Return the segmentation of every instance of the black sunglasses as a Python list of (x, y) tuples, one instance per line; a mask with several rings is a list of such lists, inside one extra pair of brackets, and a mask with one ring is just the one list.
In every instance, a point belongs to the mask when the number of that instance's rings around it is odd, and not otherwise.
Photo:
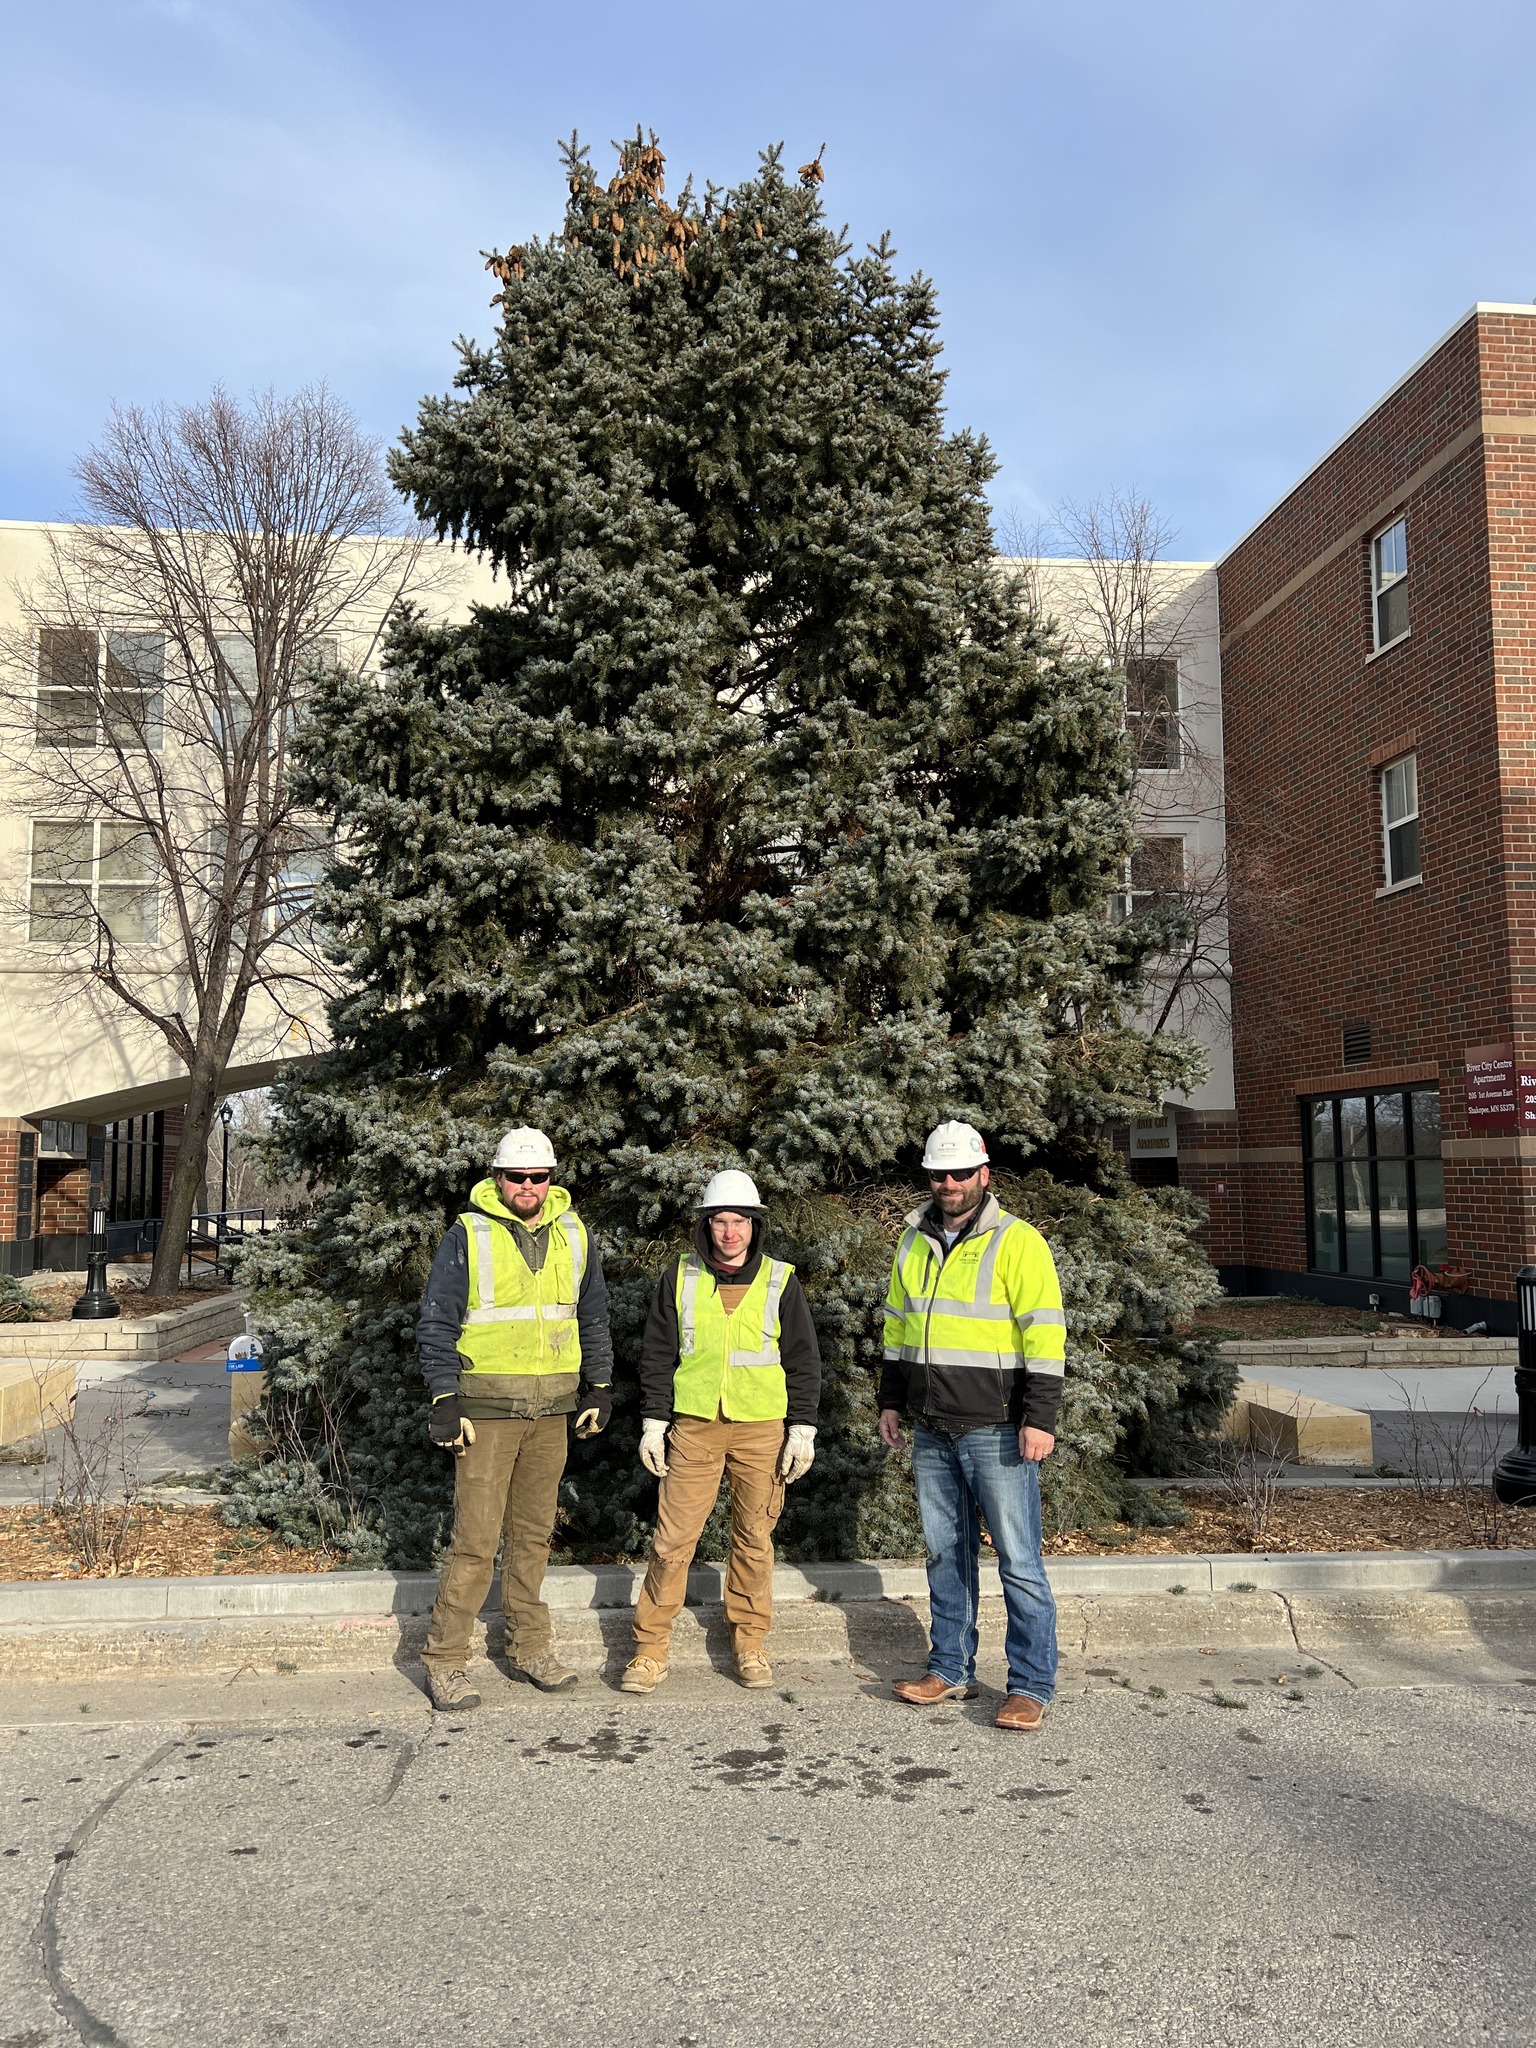
[(964, 1171), (950, 1170), (929, 1173), (928, 1177), (931, 1185), (937, 1186), (949, 1181), (963, 1184), (975, 1178), (981, 1168), (977, 1166)]
[(497, 1169), (499, 1177), (516, 1185), (546, 1185), (551, 1177), (549, 1171), (510, 1171), (503, 1169)]

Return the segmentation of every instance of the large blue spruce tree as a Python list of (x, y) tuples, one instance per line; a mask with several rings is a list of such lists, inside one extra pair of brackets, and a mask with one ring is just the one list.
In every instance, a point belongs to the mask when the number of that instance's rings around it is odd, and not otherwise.
[[(431, 1250), (507, 1124), (543, 1126), (610, 1266), (622, 1389), (649, 1291), (712, 1169), (743, 1165), (766, 1193), (775, 1245), (803, 1272), (829, 1363), (820, 1456), (782, 1525), (790, 1552), (887, 1554), (920, 1548), (907, 1471), (877, 1447), (872, 1400), (885, 1269), (927, 1127), (947, 1116), (976, 1122), (1010, 1176), (1004, 1194), (1054, 1241), (1071, 1309), (1068, 1393), (1055, 1494), (1101, 1497), (1111, 1458), (1212, 1418), (1226, 1390), (1207, 1359), (1165, 1335), (1171, 1318), (1212, 1291), (1187, 1198), (1133, 1189), (1105, 1133), (1196, 1071), (1191, 1048), (1133, 1028), (1139, 975), (1158, 922), (1114, 926), (1105, 913), (1129, 846), (1131, 768), (1116, 677), (1073, 658), (998, 572), (984, 492), (994, 465), (983, 440), (946, 429), (933, 287), (897, 275), (888, 246), (855, 257), (823, 215), (819, 162), (788, 176), (772, 151), (749, 182), (668, 203), (656, 140), (635, 139), (605, 185), (573, 141), (563, 230), (493, 258), (500, 327), (488, 347), (464, 342), (453, 395), (427, 401), (394, 458), (395, 481), (439, 532), (496, 564), (506, 595), (462, 624), (400, 623), (382, 678), (330, 682), (304, 737), (311, 799), (335, 822), (341, 855), (322, 901), (351, 981), (333, 1016), (335, 1052), (281, 1091), (281, 1159), (317, 1187), (314, 1215), (260, 1257), (288, 1455), (245, 1478), (236, 1508), (298, 1529), (349, 1519), (358, 1556), (425, 1561), (444, 1531), (451, 1461), (430, 1449), (410, 1333)], [(642, 1545), (655, 1490), (635, 1462), (633, 1401), (601, 1441), (572, 1449), (564, 1538), (579, 1555)]]

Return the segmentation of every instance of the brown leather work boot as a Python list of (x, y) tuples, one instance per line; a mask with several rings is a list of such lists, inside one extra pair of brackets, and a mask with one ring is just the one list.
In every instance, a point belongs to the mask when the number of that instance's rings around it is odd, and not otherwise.
[(772, 1667), (762, 1648), (754, 1646), (743, 1649), (737, 1653), (736, 1664), (739, 1683), (747, 1689), (760, 1689), (772, 1687), (774, 1680)]
[(668, 1665), (648, 1655), (638, 1653), (626, 1667), (619, 1681), (619, 1689), (627, 1693), (650, 1694), (668, 1677)]
[(998, 1710), (994, 1725), (1001, 1729), (1013, 1731), (1036, 1731), (1042, 1726), (1046, 1710), (1040, 1701), (1025, 1695), (1009, 1695)]
[(578, 1682), (578, 1673), (562, 1664), (551, 1650), (535, 1657), (512, 1661), (509, 1668), (512, 1677), (530, 1683), (543, 1692), (558, 1692), (574, 1688)]
[(469, 1683), (466, 1672), (461, 1668), (442, 1675), (428, 1668), (427, 1675), (427, 1691), (432, 1707), (439, 1711), (468, 1711), (481, 1707), (481, 1696)]
[(897, 1682), (892, 1689), (894, 1696), (905, 1703), (917, 1706), (927, 1706), (946, 1701), (972, 1699), (977, 1697), (978, 1689), (975, 1685), (952, 1684), (936, 1674), (929, 1674), (919, 1680)]

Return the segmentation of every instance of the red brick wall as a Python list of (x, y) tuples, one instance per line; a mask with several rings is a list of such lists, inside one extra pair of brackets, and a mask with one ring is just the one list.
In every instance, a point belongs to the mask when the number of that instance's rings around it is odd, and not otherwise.
[[(1536, 437), (1536, 356), (1536, 316), (1480, 312), (1455, 332), (1219, 566), (1229, 848), (1234, 878), (1233, 991), (1244, 1263), (1299, 1273), (1306, 1265), (1298, 1095), (1438, 1078), (1447, 1137), (1447, 1200), (1451, 1259), (1473, 1267), (1475, 1293), (1507, 1299), (1514, 1269), (1531, 1254), (1535, 1169), (1508, 1139), (1499, 1158), (1468, 1158), (1461, 1058), (1466, 1047), (1536, 1036), (1536, 817)], [(1384, 761), (1411, 749), (1418, 752), (1423, 886), (1384, 898), (1378, 775)], [(1410, 637), (1373, 656), (1369, 540), (1384, 523), (1407, 513)], [(1370, 1067), (1343, 1071), (1340, 1031), (1360, 1021), (1373, 1031)]]

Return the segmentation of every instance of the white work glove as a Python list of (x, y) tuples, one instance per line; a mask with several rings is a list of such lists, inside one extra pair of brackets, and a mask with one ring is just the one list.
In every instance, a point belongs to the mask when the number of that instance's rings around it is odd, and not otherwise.
[(666, 1435), (669, 1425), (666, 1420), (647, 1418), (643, 1422), (639, 1451), (640, 1458), (646, 1469), (659, 1479), (666, 1476), (668, 1469), (665, 1447)]
[(788, 1427), (778, 1472), (786, 1484), (793, 1483), (810, 1469), (814, 1461), (816, 1428), (808, 1425), (792, 1425)]

